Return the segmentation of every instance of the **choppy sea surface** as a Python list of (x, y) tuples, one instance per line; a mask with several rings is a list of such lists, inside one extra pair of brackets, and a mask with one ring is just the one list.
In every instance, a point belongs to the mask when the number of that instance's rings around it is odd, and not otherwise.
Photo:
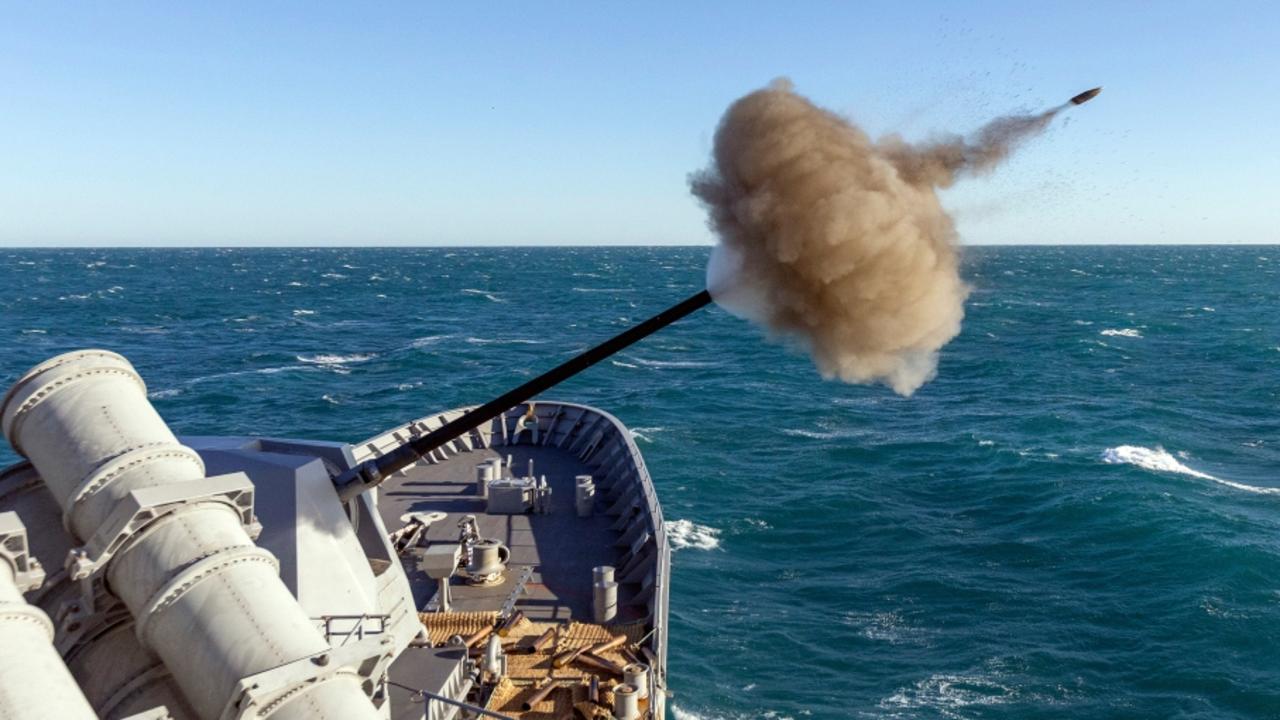
[[(675, 540), (670, 670), (676, 718), (1255, 718), (1280, 716), (1280, 248), (1274, 247), (969, 248), (964, 273), (974, 287), (963, 332), (942, 354), (938, 378), (911, 397), (819, 379), (803, 354), (769, 342), (746, 322), (711, 307), (556, 389), (551, 396), (601, 405), (631, 426), (654, 477)], [(0, 379), (6, 387), (32, 364), (66, 350), (92, 346), (122, 351), (145, 376), (153, 402), (180, 434), (253, 433), (356, 441), (429, 411), (482, 401), (701, 288), (708, 248), (579, 249), (0, 250)]]

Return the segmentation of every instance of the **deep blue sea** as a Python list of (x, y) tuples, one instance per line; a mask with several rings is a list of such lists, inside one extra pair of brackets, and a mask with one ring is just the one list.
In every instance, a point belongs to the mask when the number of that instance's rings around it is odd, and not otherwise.
[[(712, 307), (554, 390), (553, 397), (599, 404), (630, 425), (646, 458), (675, 536), (670, 672), (677, 718), (1280, 718), (1280, 247), (969, 248), (964, 273), (974, 288), (962, 334), (943, 351), (938, 378), (912, 397), (820, 380), (803, 354), (766, 341), (760, 330)], [(252, 433), (355, 441), (427, 412), (480, 402), (701, 288), (708, 248), (579, 249), (0, 250), (0, 379), (6, 387), (32, 364), (68, 349), (111, 348), (129, 357), (146, 379), (153, 402), (180, 434)]]

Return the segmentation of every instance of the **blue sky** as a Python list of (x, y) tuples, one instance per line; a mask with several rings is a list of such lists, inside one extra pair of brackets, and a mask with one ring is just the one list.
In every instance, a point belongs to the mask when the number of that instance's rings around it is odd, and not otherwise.
[(944, 196), (968, 243), (1280, 242), (1280, 140), (1280, 10), (1272, 3), (824, 3), (797, 1), (769, 3), (382, 3), (356, 6), (313, 3), (0, 3), (0, 245), (700, 244), (713, 242), (701, 210), (687, 192), (686, 175), (706, 164), (716, 121), (731, 100), (784, 74), (818, 103), (847, 115), (876, 135), (897, 130), (911, 138), (972, 129), (996, 114), (1047, 107), (1096, 84), (1107, 88), (1097, 100), (1070, 113), (994, 176), (964, 183)]

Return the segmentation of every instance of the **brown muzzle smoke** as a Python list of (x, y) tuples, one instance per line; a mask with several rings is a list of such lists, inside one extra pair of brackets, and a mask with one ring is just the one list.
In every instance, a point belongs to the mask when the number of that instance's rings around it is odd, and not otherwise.
[(1042, 130), (1061, 107), (1038, 115), (999, 118), (968, 138), (954, 137), (914, 146), (894, 136), (874, 142), (855, 125), (799, 96), (785, 79), (738, 99), (726, 112), (716, 133), (712, 166), (691, 176), (692, 191), (706, 206), (719, 239), (708, 268), (708, 288), (719, 305), (807, 348), (823, 376), (851, 382), (883, 382), (907, 396), (935, 375), (939, 349), (959, 333), (969, 289), (960, 277), (954, 224), (939, 202), (936, 190), (950, 186), (960, 174), (987, 171), (1006, 158), (1017, 142)]

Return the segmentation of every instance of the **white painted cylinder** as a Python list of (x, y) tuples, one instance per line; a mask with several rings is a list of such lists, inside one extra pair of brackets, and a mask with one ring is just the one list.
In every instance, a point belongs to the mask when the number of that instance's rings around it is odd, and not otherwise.
[(476, 496), (483, 499), (488, 497), (488, 484), (492, 474), (493, 468), (491, 463), (487, 461), (476, 465)]
[(551, 511), (550, 502), (552, 491), (545, 474), (538, 479), (535, 508), (537, 513), (547, 513)]
[(601, 581), (593, 584), (593, 615), (595, 623), (602, 624), (610, 622), (617, 616), (617, 603), (618, 583), (611, 581)]
[[(110, 606), (99, 608), (108, 617), (83, 616), (81, 586), (63, 572), (46, 579), (40, 589), (26, 594), (30, 602), (52, 616), (64, 611), (69, 613), (62, 623), (69, 636), (80, 635), (80, 640), (60, 649), (73, 678), (98, 716), (110, 719), (125, 718), (163, 705), (175, 720), (196, 720), (196, 716), (159, 658), (139, 642), (132, 618), (116, 619)], [(74, 544), (70, 535), (60, 524), (61, 509), (34, 469), (29, 467), (13, 473), (9, 492), (0, 491), (0, 505), (15, 511), (26, 525), (31, 552), (51, 560), (65, 557)]]
[(501, 638), (497, 633), (493, 633), (488, 638), (487, 643), (485, 648), (483, 670), (493, 678), (497, 678), (505, 675), (504, 653), (501, 644)]
[(90, 703), (102, 718), (126, 718), (163, 705), (173, 717), (190, 720), (196, 716), (174, 682), (168, 670), (155, 654), (141, 645), (135, 632), (136, 627), (132, 621), (125, 621), (96, 636), (92, 641), (76, 647), (68, 660), (68, 666)]
[(636, 688), (638, 697), (642, 699), (648, 697), (649, 679), (649, 665), (642, 663), (633, 663), (625, 666), (624, 671), (623, 682)]
[[(194, 710), (203, 718), (220, 717), (242, 678), (329, 650), (328, 644), (279, 578), (275, 557), (253, 544), (234, 509), (215, 500), (193, 502), (144, 526), (117, 553), (106, 567), (108, 582), (135, 618), (139, 639), (160, 657)], [(181, 445), (147, 400), (144, 384), (129, 362), (117, 354), (98, 349), (65, 354), (34, 367), (15, 384), (0, 406), (0, 424), (14, 448), (29, 458), (62, 508), (64, 523), (80, 542), (92, 536), (131, 491), (203, 478), (203, 463), (194, 451)], [(289, 701), (268, 709), (262, 717), (295, 720), (313, 717), (317, 707), (334, 717), (374, 720), (379, 717), (354, 672), (340, 671), (321, 682), (296, 681)]]
[(590, 517), (594, 511), (595, 492), (595, 488), (592, 476), (588, 475), (580, 475), (576, 477), (575, 490), (575, 506), (577, 517)]
[(598, 583), (603, 582), (614, 581), (615, 577), (615, 568), (612, 566), (605, 565), (593, 567), (593, 583)]
[(639, 707), (639, 695), (636, 687), (632, 685), (623, 683), (614, 687), (614, 701), (613, 713), (616, 720), (638, 720), (640, 716)]
[(15, 581), (14, 568), (0, 559), (0, 718), (7, 720), (44, 720), (50, 718), (73, 720), (95, 720), (97, 716), (53, 645), (54, 628), (47, 615), (40, 609), (26, 603)]

